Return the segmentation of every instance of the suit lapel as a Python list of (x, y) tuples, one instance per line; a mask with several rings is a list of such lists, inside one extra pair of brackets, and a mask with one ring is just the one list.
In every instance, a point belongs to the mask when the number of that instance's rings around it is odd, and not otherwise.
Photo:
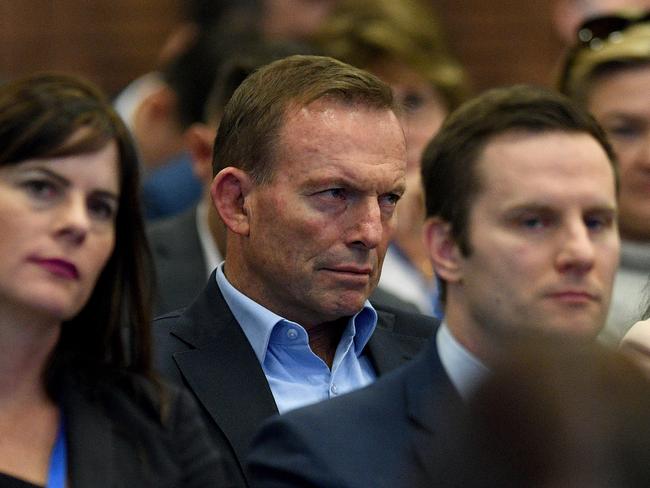
[(424, 352), (419, 356), (407, 377), (405, 391), (406, 411), (412, 433), (412, 450), (419, 466), (429, 480), (445, 480), (445, 461), (449, 459), (448, 452), (455, 438), (456, 428), (462, 420), (463, 408), (462, 400), (450, 381), (438, 356), (435, 335), (430, 340)]
[(246, 455), (250, 441), (262, 422), (278, 411), (264, 373), (246, 337), (230, 311), (215, 281), (213, 272), (205, 290), (184, 314), (182, 323), (170, 332), (195, 348), (176, 353), (173, 357), (188, 385), (228, 439), (240, 460)]
[(91, 486), (95, 488), (108, 488), (117, 484), (114, 462), (115, 446), (116, 442), (112, 423), (104, 413), (101, 406), (84, 397), (81, 390), (72, 385), (64, 390), (63, 401), (66, 424), (67, 447), (69, 458), (68, 463), (69, 471), (68, 476), (71, 486)]
[(368, 343), (369, 356), (376, 371), (379, 376), (393, 370), (415, 357), (422, 348), (427, 339), (411, 336), (399, 334), (395, 332), (395, 315), (391, 313), (381, 310), (377, 310), (378, 316), (378, 322), (375, 330)]

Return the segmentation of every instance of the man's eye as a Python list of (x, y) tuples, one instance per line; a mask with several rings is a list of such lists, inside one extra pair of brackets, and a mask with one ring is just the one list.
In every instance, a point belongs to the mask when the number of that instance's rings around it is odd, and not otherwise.
[(611, 226), (613, 222), (613, 218), (605, 216), (595, 216), (593, 217), (589, 217), (585, 218), (585, 224), (588, 229), (594, 231), (602, 230)]
[(381, 205), (391, 206), (395, 206), (399, 200), (400, 200), (401, 196), (397, 194), (386, 194), (388, 195), (383, 195), (380, 200)]
[(626, 139), (631, 139), (639, 137), (643, 134), (643, 130), (636, 125), (630, 124), (619, 125), (611, 126), (607, 129), (607, 133), (613, 138)]
[(319, 192), (319, 194), (323, 196), (334, 199), (343, 199), (346, 197), (345, 190), (341, 188), (332, 188)]
[(413, 112), (418, 110), (424, 105), (425, 99), (422, 95), (414, 92), (406, 93), (403, 98), (402, 102), (404, 109), (408, 112)]
[(24, 181), (23, 186), (26, 190), (30, 196), (40, 199), (48, 199), (52, 198), (58, 194), (58, 190), (56, 186), (52, 183), (46, 180), (29, 180), (25, 182)]
[(542, 229), (549, 223), (540, 217), (525, 217), (520, 222), (521, 226), (527, 229)]

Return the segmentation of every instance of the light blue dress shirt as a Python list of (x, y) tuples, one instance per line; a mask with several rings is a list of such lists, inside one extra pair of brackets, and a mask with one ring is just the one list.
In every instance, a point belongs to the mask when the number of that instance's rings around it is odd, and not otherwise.
[(261, 365), (280, 413), (311, 404), (366, 386), (376, 380), (376, 373), (364, 350), (377, 324), (377, 313), (368, 301), (361, 310), (348, 321), (336, 350), (331, 370), (324, 361), (312, 352), (306, 330), (300, 325), (277, 315), (246, 296), (231, 285), (224, 274), (223, 263), (217, 267), (216, 280), (225, 300), (252, 347)]

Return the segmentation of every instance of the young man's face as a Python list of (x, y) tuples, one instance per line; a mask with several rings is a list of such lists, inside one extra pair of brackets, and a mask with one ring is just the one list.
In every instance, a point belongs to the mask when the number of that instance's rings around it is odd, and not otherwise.
[(510, 132), (496, 137), (488, 143), (476, 164), (481, 189), (472, 203), (469, 218), (470, 255), (459, 258), (460, 280), (454, 284), (466, 320), (492, 337), (511, 337), (519, 331), (532, 330), (583, 338), (594, 338), (603, 326), (608, 308), (613, 279), (618, 264), (619, 244), (616, 217), (617, 208), (614, 173), (606, 154), (596, 140), (584, 133), (557, 132), (540, 133)]

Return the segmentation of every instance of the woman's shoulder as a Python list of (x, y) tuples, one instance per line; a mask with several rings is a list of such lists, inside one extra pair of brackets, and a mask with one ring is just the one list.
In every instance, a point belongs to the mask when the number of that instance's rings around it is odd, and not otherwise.
[(75, 403), (80, 404), (85, 403), (102, 411), (109, 417), (125, 422), (147, 422), (164, 429), (172, 428), (175, 416), (187, 410), (195, 411), (197, 407), (188, 393), (178, 386), (157, 378), (129, 372), (117, 372), (103, 375), (90, 381), (82, 377), (72, 377), (65, 385), (62, 397), (70, 399)]
[[(177, 386), (136, 374), (123, 373), (98, 382), (90, 389), (86, 383), (78, 384), (68, 383), (64, 408), (73, 449), (103, 442), (111, 446), (111, 452), (122, 471), (131, 472), (129, 479), (145, 476), (149, 479), (158, 479), (163, 483), (156, 486), (175, 486), (180, 485), (189, 487), (232, 486), (232, 469), (210, 443), (199, 409), (191, 395)], [(156, 467), (144, 473), (138, 466)], [(85, 458), (77, 449), (78, 459)], [(94, 432), (93, 439), (89, 439), (89, 432)], [(169, 485), (170, 479), (179, 483)]]

